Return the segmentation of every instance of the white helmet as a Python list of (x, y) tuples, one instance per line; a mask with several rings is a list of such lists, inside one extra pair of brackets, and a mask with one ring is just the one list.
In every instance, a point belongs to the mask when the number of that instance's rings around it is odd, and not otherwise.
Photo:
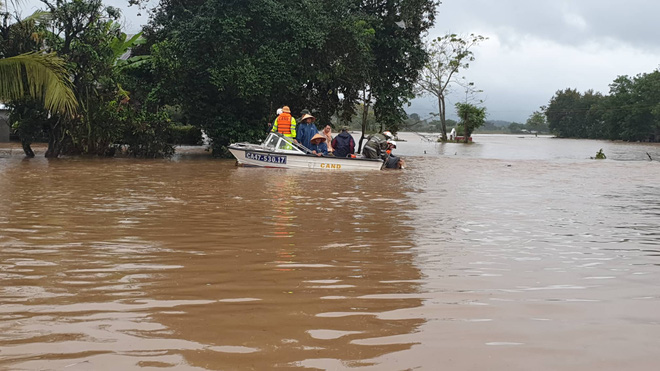
[(278, 108), (277, 110), (277, 114), (278, 116), (282, 114), (283, 112), (282, 108)]
[(396, 141), (392, 140), (387, 140), (387, 143), (393, 147), (394, 148), (398, 147), (397, 146), (397, 145)]
[(393, 134), (389, 131), (385, 131), (384, 133), (383, 131), (383, 135), (384, 135), (389, 139), (394, 139), (394, 138)]

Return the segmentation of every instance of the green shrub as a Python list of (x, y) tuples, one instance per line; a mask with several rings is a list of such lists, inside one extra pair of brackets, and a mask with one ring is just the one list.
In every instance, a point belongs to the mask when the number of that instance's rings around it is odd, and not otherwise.
[(168, 143), (175, 145), (201, 145), (203, 141), (202, 136), (202, 132), (200, 128), (189, 125), (182, 125), (172, 124), (169, 128), (169, 132)]

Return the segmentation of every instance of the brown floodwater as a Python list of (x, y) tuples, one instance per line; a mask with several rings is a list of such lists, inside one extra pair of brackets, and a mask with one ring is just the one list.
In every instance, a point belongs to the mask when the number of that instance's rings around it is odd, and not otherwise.
[[(473, 145), (427, 143), (415, 134), (406, 134), (397, 151), (406, 157), (408, 169), (370, 174), (237, 168), (233, 161), (212, 159), (188, 147), (171, 160), (102, 159), (24, 159), (18, 152), (0, 149), (0, 368), (13, 370), (256, 369), (286, 368), (396, 370), (655, 370), (660, 365), (660, 149), (657, 145), (507, 136), (476, 136)], [(609, 158), (603, 161), (589, 160), (601, 147)]]

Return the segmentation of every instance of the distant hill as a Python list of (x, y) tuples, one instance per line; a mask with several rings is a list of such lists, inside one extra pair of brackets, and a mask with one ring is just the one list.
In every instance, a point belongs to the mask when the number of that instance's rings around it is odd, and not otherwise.
[(507, 127), (512, 123), (511, 121), (497, 120), (486, 120), (486, 124), (490, 124), (494, 126), (501, 127)]

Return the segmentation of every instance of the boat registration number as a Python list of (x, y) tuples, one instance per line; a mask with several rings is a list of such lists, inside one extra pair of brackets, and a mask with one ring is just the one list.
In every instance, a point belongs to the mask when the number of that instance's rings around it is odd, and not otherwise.
[(246, 152), (245, 156), (247, 160), (248, 159), (253, 160), (270, 163), (282, 164), (286, 164), (286, 156), (281, 156), (262, 154), (250, 152)]

